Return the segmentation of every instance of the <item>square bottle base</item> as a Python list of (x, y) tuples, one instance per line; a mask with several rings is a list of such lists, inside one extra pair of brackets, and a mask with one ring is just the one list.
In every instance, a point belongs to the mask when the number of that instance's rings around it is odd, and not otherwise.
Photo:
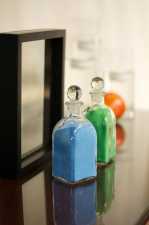
[(61, 177), (57, 177), (53, 176), (54, 179), (58, 181), (67, 185), (68, 185), (72, 186), (81, 185), (93, 182), (96, 180), (96, 177), (92, 176), (92, 177), (87, 178), (72, 182), (73, 181), (69, 181)]
[(111, 159), (108, 163), (104, 162), (97, 162), (97, 168), (100, 168), (107, 167), (112, 164), (115, 160), (113, 159)]

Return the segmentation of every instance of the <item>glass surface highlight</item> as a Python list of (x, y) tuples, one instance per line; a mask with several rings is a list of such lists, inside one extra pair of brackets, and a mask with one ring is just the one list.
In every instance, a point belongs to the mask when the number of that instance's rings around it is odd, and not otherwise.
[(22, 45), (22, 101), (21, 124), (21, 147), (22, 157), (26, 156), (29, 152), (37, 148), (42, 145), (43, 141), (43, 120), (44, 86), (44, 67), (45, 41), (43, 40), (38, 41), (24, 42)]

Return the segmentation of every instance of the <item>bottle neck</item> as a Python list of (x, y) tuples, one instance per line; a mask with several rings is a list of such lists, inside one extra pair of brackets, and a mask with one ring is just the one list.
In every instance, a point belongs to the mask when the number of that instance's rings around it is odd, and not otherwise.
[(82, 107), (83, 103), (78, 101), (72, 101), (70, 102), (66, 102), (65, 104), (67, 108), (67, 115), (65, 116), (70, 117), (78, 117), (78, 118), (82, 117)]
[(91, 102), (92, 106), (98, 105), (99, 106), (105, 105), (104, 104), (104, 92), (99, 92), (101, 91), (97, 92), (93, 92), (89, 93), (91, 94)]

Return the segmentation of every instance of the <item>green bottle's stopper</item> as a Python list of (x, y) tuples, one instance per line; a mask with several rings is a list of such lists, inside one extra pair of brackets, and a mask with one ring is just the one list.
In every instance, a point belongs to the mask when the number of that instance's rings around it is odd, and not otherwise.
[(97, 90), (103, 90), (104, 86), (104, 80), (102, 78), (98, 77), (94, 77), (91, 82), (91, 85), (92, 89)]

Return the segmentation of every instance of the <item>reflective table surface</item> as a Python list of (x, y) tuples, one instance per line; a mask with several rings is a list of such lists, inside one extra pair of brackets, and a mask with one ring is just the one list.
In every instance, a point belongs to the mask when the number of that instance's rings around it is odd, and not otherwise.
[(26, 177), (21, 180), (0, 180), (0, 225), (139, 225), (140, 224), (149, 225), (149, 130), (148, 126), (149, 122), (149, 112), (137, 112), (133, 120), (121, 120), (117, 126), (117, 155), (115, 163), (111, 163), (107, 167), (98, 169), (98, 175), (96, 181), (90, 182), (86, 184), (73, 187), (62, 184), (57, 181), (52, 179), (51, 174), (51, 167), (50, 162), (42, 167), (44, 168), (39, 172), (33, 175)]

